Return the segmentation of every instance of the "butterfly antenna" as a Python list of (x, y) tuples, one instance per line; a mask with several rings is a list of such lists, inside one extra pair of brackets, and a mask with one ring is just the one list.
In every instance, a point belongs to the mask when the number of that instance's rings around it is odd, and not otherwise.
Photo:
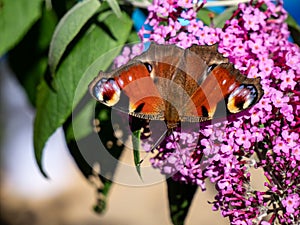
[(155, 143), (151, 148), (149, 152), (147, 152), (147, 153), (139, 163), (140, 164), (147, 158), (150, 152), (151, 152), (158, 147), (158, 146), (161, 142), (166, 136), (168, 132), (168, 129), (164, 131), (164, 132)]

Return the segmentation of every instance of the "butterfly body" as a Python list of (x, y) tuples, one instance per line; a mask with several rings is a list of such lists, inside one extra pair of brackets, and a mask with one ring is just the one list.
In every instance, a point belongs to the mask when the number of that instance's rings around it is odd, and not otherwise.
[(263, 94), (259, 78), (251, 79), (243, 75), (224, 57), (217, 50), (217, 46), (198, 46), (194, 45), (187, 49), (182, 49), (174, 45), (163, 45), (151, 44), (149, 49), (141, 55), (136, 57), (123, 66), (109, 73), (100, 72), (98, 76), (90, 83), (89, 88), (90, 92), (94, 98), (104, 104), (111, 106), (117, 105), (123, 92), (129, 100), (128, 114), (139, 118), (151, 120), (164, 120), (169, 130), (176, 128), (180, 122), (202, 122), (218, 117), (225, 117), (230, 114), (236, 114), (251, 107), (259, 101)]

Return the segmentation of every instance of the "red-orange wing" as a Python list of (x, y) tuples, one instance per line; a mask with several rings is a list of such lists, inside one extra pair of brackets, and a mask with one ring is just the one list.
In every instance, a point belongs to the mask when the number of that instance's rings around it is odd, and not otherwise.
[(223, 63), (214, 68), (191, 97), (191, 101), (186, 106), (186, 111), (182, 121), (203, 121), (212, 119), (218, 117), (225, 117), (229, 114), (233, 114), (238, 113), (249, 108), (259, 101), (263, 94), (263, 92), (259, 78), (251, 79), (243, 75), (229, 63)]

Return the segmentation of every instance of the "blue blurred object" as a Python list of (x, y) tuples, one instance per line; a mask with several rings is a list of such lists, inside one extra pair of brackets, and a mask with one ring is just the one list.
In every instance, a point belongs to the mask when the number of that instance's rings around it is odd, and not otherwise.
[[(298, 0), (286, 0), (285, 2), (284, 0), (284, 5), (285, 11), (286, 9), (288, 13), (294, 18), (298, 25), (300, 24), (300, 16), (299, 12), (300, 8), (300, 3), (299, 5), (300, 1)], [(290, 35), (289, 40), (289, 41), (294, 42), (293, 38)]]
[[(132, 14), (132, 18), (134, 25), (135, 30), (138, 31), (141, 29), (144, 24), (146, 20), (146, 17), (142, 11), (143, 10), (138, 9), (135, 9)], [(152, 28), (148, 25), (147, 25), (144, 27), (148, 30), (149, 30)]]
[(181, 18), (179, 18), (178, 21), (182, 26), (187, 26), (189, 24), (189, 20)]
[(296, 21), (299, 26), (300, 23), (300, 12), (299, 14), (300, 8), (300, 1), (298, 0), (285, 0), (284, 3), (284, 7), (288, 12)]
[[(132, 14), (132, 18), (134, 27), (137, 32), (144, 26), (146, 30), (152, 30), (152, 28), (149, 24), (145, 24), (146, 18), (145, 14), (139, 9), (135, 9)], [(144, 34), (144, 38), (149, 38), (150, 36), (150, 34)], [(147, 48), (150, 46), (146, 47)]]
[[(207, 9), (214, 12), (218, 14), (222, 13), (226, 8), (227, 7), (220, 6), (216, 6), (214, 7), (207, 7)], [(209, 2), (213, 2), (216, 0), (209, 0), (211, 1), (206, 1)]]

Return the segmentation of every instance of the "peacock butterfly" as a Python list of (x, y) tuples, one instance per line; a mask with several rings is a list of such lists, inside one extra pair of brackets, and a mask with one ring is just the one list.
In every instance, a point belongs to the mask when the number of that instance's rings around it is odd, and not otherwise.
[(90, 83), (89, 90), (92, 96), (100, 102), (108, 106), (114, 106), (120, 102), (121, 94), (125, 94), (129, 100), (129, 105), (126, 110), (129, 115), (140, 118), (150, 120), (164, 120), (169, 131), (179, 126), (180, 122), (201, 122), (213, 119), (217, 117), (226, 117), (227, 115), (236, 114), (251, 107), (261, 99), (263, 92), (260, 82), (260, 78), (251, 79), (241, 74), (239, 70), (235, 69), (233, 64), (229, 63), (228, 58), (223, 57), (217, 50), (217, 45), (207, 46), (201, 46), (193, 45), (185, 50), (174, 45), (160, 45), (152, 43), (147, 51), (134, 58), (125, 65), (109, 73), (102, 72)]

